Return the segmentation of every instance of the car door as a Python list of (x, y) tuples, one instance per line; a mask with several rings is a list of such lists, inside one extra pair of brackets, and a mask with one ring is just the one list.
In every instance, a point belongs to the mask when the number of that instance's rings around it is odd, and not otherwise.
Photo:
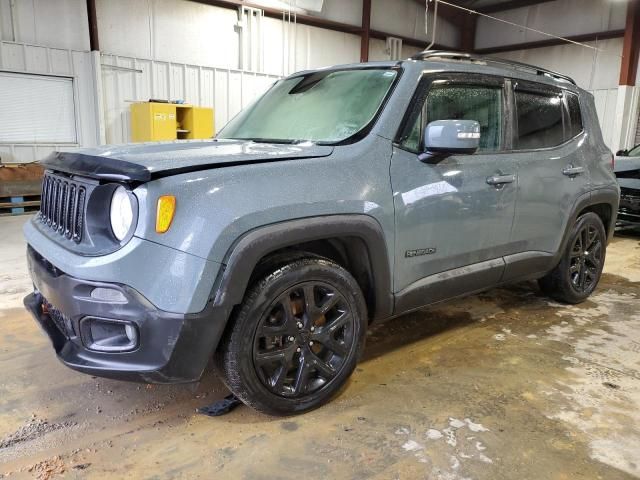
[[(394, 145), (391, 164), (391, 175), (396, 221), (395, 276), (396, 310), (402, 311), (498, 283), (504, 270), (502, 256), (512, 252), (510, 234), (514, 215), (517, 184), (516, 165), (511, 156), (503, 152), (510, 147), (508, 104), (509, 91), (503, 78), (468, 74), (425, 75), (419, 84)], [(481, 128), (480, 149), (473, 155), (451, 155), (434, 164), (424, 163), (419, 157), (422, 147), (422, 132), (428, 122), (448, 119), (477, 120)]]
[(513, 158), (517, 163), (519, 187), (512, 238), (528, 256), (525, 263), (509, 262), (505, 279), (519, 276), (518, 272), (548, 269), (552, 267), (549, 263), (559, 248), (575, 203), (580, 196), (588, 192), (590, 183), (587, 161), (588, 150), (584, 144), (587, 140), (583, 125), (579, 100), (576, 94), (543, 84), (518, 80), (514, 82), (514, 121)]

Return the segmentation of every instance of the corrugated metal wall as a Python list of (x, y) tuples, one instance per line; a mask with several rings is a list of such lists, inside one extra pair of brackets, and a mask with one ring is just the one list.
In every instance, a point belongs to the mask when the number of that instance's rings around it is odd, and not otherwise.
[(613, 148), (615, 131), (614, 130), (615, 119), (617, 104), (618, 92), (618, 88), (609, 88), (611, 89), (592, 90), (591, 92), (594, 96), (595, 104), (599, 119), (604, 141), (609, 148)]
[(275, 75), (222, 68), (156, 61), (145, 59), (102, 54), (102, 86), (105, 117), (106, 143), (124, 143), (130, 141), (130, 117), (129, 106), (132, 101), (146, 101), (150, 99), (180, 100), (197, 105), (214, 108), (216, 131), (280, 77)]
[[(97, 144), (99, 140), (95, 99), (93, 81), (93, 65), (91, 53), (65, 49), (50, 48), (23, 43), (0, 41), (0, 70), (5, 71), (33, 74), (58, 75), (73, 78), (74, 100), (76, 115), (76, 124), (79, 143), (68, 144), (14, 143), (0, 143), (0, 158), (3, 163), (26, 163), (41, 159), (53, 150), (62, 150), (76, 147), (80, 144), (84, 146), (92, 146)], [(2, 108), (12, 108), (9, 106), (2, 105)]]

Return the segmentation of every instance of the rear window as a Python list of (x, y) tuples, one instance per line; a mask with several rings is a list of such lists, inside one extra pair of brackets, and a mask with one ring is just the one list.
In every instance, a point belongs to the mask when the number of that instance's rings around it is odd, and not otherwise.
[(564, 139), (562, 97), (558, 95), (523, 91), (516, 91), (515, 95), (517, 118), (517, 135), (515, 148), (520, 149), (533, 149), (553, 147), (563, 143)]
[(572, 138), (579, 134), (583, 131), (583, 127), (582, 118), (578, 96), (572, 93), (566, 93), (567, 99), (567, 103), (569, 111), (569, 115), (571, 123), (570, 132), (567, 138)]

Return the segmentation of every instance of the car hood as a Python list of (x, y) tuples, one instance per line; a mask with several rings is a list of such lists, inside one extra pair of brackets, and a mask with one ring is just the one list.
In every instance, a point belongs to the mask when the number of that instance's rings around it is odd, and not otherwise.
[(640, 157), (616, 157), (614, 170), (619, 186), (628, 189), (640, 190)]
[(615, 164), (614, 171), (616, 174), (618, 173), (640, 170), (640, 157), (615, 157)]
[(116, 181), (145, 182), (155, 178), (195, 171), (245, 164), (323, 157), (331, 154), (334, 147), (317, 145), (312, 143), (288, 144), (260, 143), (236, 140), (199, 140), (170, 142), (118, 145), (109, 145), (96, 148), (81, 149), (71, 152), (55, 152), (40, 162), (45, 168), (105, 180)]

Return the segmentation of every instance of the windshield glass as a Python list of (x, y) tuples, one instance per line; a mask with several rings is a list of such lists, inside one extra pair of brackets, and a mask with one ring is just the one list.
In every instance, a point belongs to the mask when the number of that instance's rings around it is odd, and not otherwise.
[(640, 145), (638, 145), (632, 149), (628, 152), (628, 156), (636, 157), (636, 156), (640, 157)]
[(320, 143), (337, 143), (350, 137), (364, 128), (376, 115), (397, 75), (397, 71), (389, 69), (359, 69), (353, 70), (313, 72), (307, 75), (285, 79), (278, 82), (260, 98), (230, 121), (217, 138), (236, 139), (247, 139), (257, 141), (293, 142), (308, 141)]

